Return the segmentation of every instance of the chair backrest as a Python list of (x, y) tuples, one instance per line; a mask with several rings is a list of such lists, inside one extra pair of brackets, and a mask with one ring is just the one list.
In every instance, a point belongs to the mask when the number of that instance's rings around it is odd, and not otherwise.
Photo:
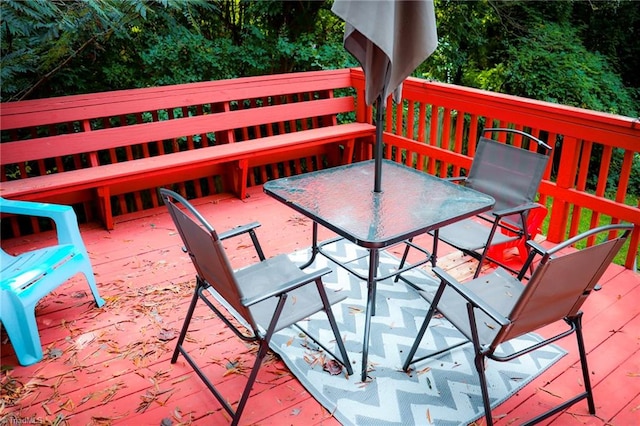
[(514, 207), (534, 201), (540, 183), (548, 162), (551, 147), (529, 134), (513, 129), (485, 129), (483, 133), (507, 132), (528, 140), (536, 145), (535, 151), (498, 142), (483, 136), (479, 140), (473, 162), (466, 179), (466, 185), (474, 189), (492, 196), (496, 201), (494, 209), (499, 210)]
[[(249, 324), (256, 330), (256, 325), (250, 312), (241, 302), (242, 296), (232, 268), (222, 244), (215, 230), (188, 201), (175, 192), (162, 188), (160, 192), (163, 200), (166, 205), (199, 277), (207, 283)], [(185, 208), (180, 209), (176, 201)]]
[[(535, 330), (566, 317), (575, 316), (590, 293), (594, 288), (626, 240), (632, 228), (632, 225), (609, 225), (587, 231), (549, 250), (544, 254), (540, 263), (525, 286), (524, 290), (508, 316), (512, 323), (495, 338), (501, 342)], [(609, 233), (615, 231), (617, 236), (590, 247), (556, 257), (554, 253), (588, 237), (605, 232)]]

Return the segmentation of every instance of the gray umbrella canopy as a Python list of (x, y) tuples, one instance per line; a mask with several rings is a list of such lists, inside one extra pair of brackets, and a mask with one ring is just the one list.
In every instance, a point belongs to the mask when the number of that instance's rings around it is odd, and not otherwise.
[(394, 100), (399, 101), (402, 82), (425, 60), (434, 52), (437, 46), (437, 36), (434, 5), (433, 1), (415, 0), (405, 1), (381, 0), (373, 1), (335, 0), (331, 10), (345, 21), (344, 47), (359, 61), (364, 71), (366, 80), (365, 96), (367, 105), (371, 105), (380, 96), (384, 102), (394, 90)]
[(437, 35), (433, 0), (380, 0), (370, 1), (348, 0), (335, 0), (331, 10), (345, 22), (344, 47), (361, 63), (365, 76), (365, 99), (368, 106), (377, 101), (375, 160), (376, 164), (374, 192), (381, 192), (382, 128), (383, 112), (387, 97), (392, 93), (395, 101), (399, 103), (402, 87), (402, 82), (425, 60), (434, 52), (437, 46)]

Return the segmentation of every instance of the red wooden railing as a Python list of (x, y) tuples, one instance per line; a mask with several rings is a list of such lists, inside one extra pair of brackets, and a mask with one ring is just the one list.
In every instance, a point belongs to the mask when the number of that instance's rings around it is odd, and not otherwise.
[[(441, 83), (410, 78), (403, 84), (403, 101), (397, 106), (389, 99), (385, 123), (385, 157), (439, 176), (456, 175), (470, 166), (478, 136), (483, 127), (511, 127), (524, 130), (547, 141), (554, 148), (550, 164), (540, 188), (540, 203), (546, 203), (549, 196), (552, 200), (547, 237), (551, 242), (558, 242), (577, 234), (580, 214), (591, 211), (591, 225), (595, 226), (603, 216), (608, 216), (614, 224), (623, 221), (635, 224), (625, 264), (628, 269), (636, 267), (640, 237), (640, 205), (625, 205), (634, 157), (640, 156), (640, 120)], [(357, 94), (356, 121), (372, 122), (372, 108), (364, 104), (364, 73), (358, 69), (351, 69), (351, 83)], [(250, 176), (249, 185), (260, 184), (266, 180), (281, 176), (278, 168), (273, 166), (281, 160), (274, 158), (273, 165), (260, 165)], [(247, 99), (237, 103), (239, 108), (246, 108), (266, 100), (252, 85), (246, 85)], [(596, 191), (586, 191), (589, 165), (600, 168)], [(172, 107), (180, 107), (185, 115), (206, 113), (199, 104), (193, 112), (183, 105), (169, 105), (163, 96), (161, 109), (173, 112)], [(343, 78), (344, 70), (300, 73), (316, 79), (330, 79), (336, 72)], [(209, 82), (183, 86), (199, 94), (206, 86), (235, 83), (230, 80), (225, 82)], [(361, 145), (356, 151), (356, 159), (372, 158), (371, 145)], [(620, 170), (611, 170), (611, 159), (615, 151), (623, 155)], [(246, 139), (250, 131), (262, 136), (261, 128), (245, 128), (238, 140)], [(84, 94), (90, 103), (98, 101), (102, 94)], [(215, 138), (224, 143), (233, 135), (230, 131), (227, 135), (217, 134)], [(254, 77), (257, 85), (277, 76)], [(152, 97), (168, 88), (149, 88)], [(119, 204), (124, 212), (127, 208), (128, 201), (123, 196)], [(158, 120), (157, 112), (151, 111), (151, 120)], [(207, 135), (202, 135), (202, 144), (207, 144)], [(188, 140), (186, 149), (192, 149), (192, 141)], [(293, 173), (285, 168), (282, 175)], [(198, 187), (197, 194), (207, 195)], [(291, 100), (273, 99), (277, 102), (287, 102)], [(143, 120), (140, 113), (133, 120)], [(136, 205), (134, 210), (149, 207)], [(302, 172), (297, 163), (295, 173)]]
[[(626, 205), (625, 199), (629, 186), (633, 158), (640, 155), (640, 121), (636, 119), (441, 83), (409, 78), (403, 85), (402, 102), (397, 105), (389, 99), (386, 110), (385, 135), (385, 157), (440, 176), (457, 175), (470, 166), (479, 132), (485, 127), (508, 127), (524, 130), (547, 141), (554, 148), (551, 161), (540, 188), (540, 202), (544, 204), (548, 196), (552, 198), (547, 238), (552, 242), (558, 242), (577, 234), (580, 215), (585, 211), (591, 211), (591, 226), (596, 226), (603, 216), (610, 216), (612, 223), (629, 222), (635, 225), (624, 266), (630, 269), (636, 267), (640, 237), (640, 205)], [(372, 122), (372, 108), (364, 103), (364, 76), (361, 70), (355, 68), (352, 72), (352, 83), (358, 94), (357, 121)], [(586, 192), (589, 164), (600, 166), (596, 191)], [(621, 150), (623, 159), (620, 170), (611, 170), (611, 160), (614, 150)], [(371, 147), (362, 147), (361, 158), (371, 158)]]

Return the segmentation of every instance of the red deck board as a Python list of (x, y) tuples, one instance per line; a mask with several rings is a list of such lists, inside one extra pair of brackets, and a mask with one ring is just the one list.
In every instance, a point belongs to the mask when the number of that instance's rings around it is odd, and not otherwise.
[[(639, 393), (612, 419), (611, 424), (620, 425), (632, 425), (640, 423), (640, 393)], [(628, 396), (626, 396), (624, 400), (628, 400)]]
[[(104, 308), (95, 308), (84, 279), (77, 276), (44, 300), (38, 308), (38, 319), (44, 348), (59, 348), (64, 352), (59, 359), (47, 359), (31, 367), (17, 367), (11, 344), (2, 343), (2, 364), (16, 367), (2, 378), (3, 391), (10, 377), (31, 388), (18, 403), (8, 394), (3, 396), (14, 403), (6, 404), (2, 415), (10, 412), (23, 418), (37, 418), (53, 421), (57, 412), (66, 415), (72, 424), (108, 423), (117, 424), (158, 424), (165, 418), (188, 424), (227, 424), (228, 416), (181, 356), (176, 364), (169, 363), (176, 339), (163, 342), (157, 339), (162, 328), (178, 332), (191, 295), (194, 273), (188, 257), (180, 250), (180, 241), (163, 207), (150, 212), (120, 217), (114, 230), (107, 231), (97, 224), (82, 225), (82, 234), (90, 254), (101, 294), (108, 301)], [(594, 381), (599, 417), (586, 416), (586, 403), (580, 403), (558, 418), (554, 425), (578, 421), (587, 424), (627, 425), (638, 418), (640, 401), (637, 376), (640, 339), (638, 334), (640, 275), (612, 266), (607, 272), (603, 290), (589, 298), (585, 306), (585, 334)], [(213, 196), (193, 201), (219, 231), (243, 223), (259, 221), (263, 224), (257, 231), (266, 254), (270, 256), (308, 247), (311, 240), (310, 221), (265, 195), (257, 188), (250, 189), (248, 200)], [(242, 423), (266, 425), (294, 424), (335, 425), (337, 421), (290, 374), (280, 360), (261, 369)], [(240, 358), (249, 368), (252, 364), (251, 346), (239, 340), (207, 310), (199, 308), (188, 336), (192, 346), (201, 348), (194, 352), (214, 381), (220, 384), (231, 402), (236, 403), (244, 384), (244, 377), (234, 374), (225, 376), (227, 359)], [(554, 392), (577, 391), (580, 386), (574, 337), (559, 342), (570, 352), (554, 366), (494, 411), (495, 415), (506, 414), (498, 424), (517, 423), (558, 398), (539, 388)], [(469, 276), (475, 266), (441, 244), (442, 263), (457, 276)], [(232, 264), (237, 267), (255, 261), (256, 255), (249, 247), (248, 238), (226, 244)], [(39, 246), (52, 239), (52, 233), (1, 242), (9, 250), (23, 250)], [(149, 393), (167, 390), (142, 412), (137, 411)], [(81, 351), (75, 346), (91, 334), (96, 338)], [(330, 236), (329, 231), (323, 231), (322, 239)], [(628, 380), (632, 385), (619, 386)]]

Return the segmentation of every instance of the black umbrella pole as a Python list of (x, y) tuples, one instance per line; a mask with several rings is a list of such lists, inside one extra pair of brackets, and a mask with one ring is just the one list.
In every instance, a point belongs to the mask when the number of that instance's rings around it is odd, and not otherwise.
[(384, 106), (381, 95), (376, 101), (376, 139), (374, 147), (375, 170), (374, 171), (374, 192), (378, 193), (382, 192), (381, 183), (383, 148), (383, 142), (382, 140), (383, 128)]

